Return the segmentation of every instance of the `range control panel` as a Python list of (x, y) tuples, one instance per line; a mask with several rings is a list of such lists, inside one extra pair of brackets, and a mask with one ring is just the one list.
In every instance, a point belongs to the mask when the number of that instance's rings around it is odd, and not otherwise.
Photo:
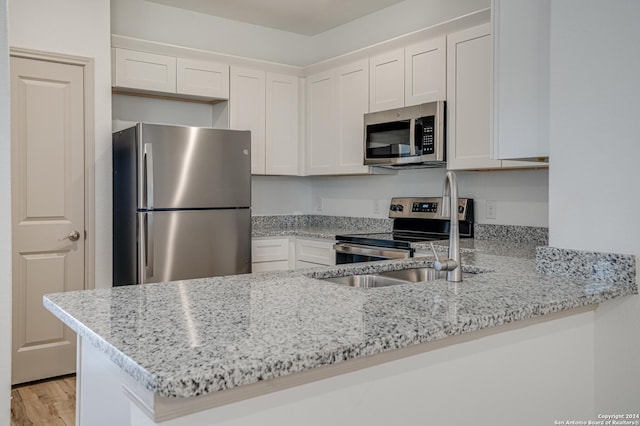
[[(391, 200), (389, 211), (389, 218), (399, 218), (434, 219), (449, 220), (449, 216), (442, 216), (443, 197), (398, 197)], [(460, 220), (468, 220), (473, 221), (473, 199), (463, 198), (459, 198), (457, 212)]]

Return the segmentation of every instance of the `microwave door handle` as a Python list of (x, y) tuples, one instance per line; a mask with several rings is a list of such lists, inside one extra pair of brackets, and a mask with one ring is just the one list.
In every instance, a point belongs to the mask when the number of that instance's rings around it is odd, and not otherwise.
[(411, 118), (410, 121), (410, 133), (409, 137), (410, 141), (410, 155), (413, 157), (417, 155), (416, 153), (415, 134), (415, 128), (416, 122), (415, 118)]

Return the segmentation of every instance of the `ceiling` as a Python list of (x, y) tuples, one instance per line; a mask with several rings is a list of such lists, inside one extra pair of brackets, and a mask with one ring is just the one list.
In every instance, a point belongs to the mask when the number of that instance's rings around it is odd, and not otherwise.
[(404, 0), (147, 0), (152, 2), (212, 15), (228, 19), (282, 30), (305, 35), (315, 35), (392, 5)]

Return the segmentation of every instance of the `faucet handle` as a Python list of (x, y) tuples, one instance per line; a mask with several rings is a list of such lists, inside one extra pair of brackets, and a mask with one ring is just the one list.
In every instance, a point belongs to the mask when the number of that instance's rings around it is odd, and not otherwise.
[(447, 258), (441, 261), (438, 255), (432, 242), (429, 244), (436, 259), (433, 265), (435, 270), (442, 271), (451, 271), (455, 270), (458, 266), (458, 262), (452, 259)]

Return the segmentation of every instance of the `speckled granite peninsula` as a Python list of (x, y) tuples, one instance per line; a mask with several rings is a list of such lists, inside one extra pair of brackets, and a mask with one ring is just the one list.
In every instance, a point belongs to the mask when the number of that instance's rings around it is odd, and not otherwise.
[[(456, 284), (442, 280), (372, 289), (352, 288), (324, 281), (319, 278), (428, 265), (430, 258), (383, 262), (276, 273), (257, 274), (143, 285), (48, 295), (43, 299), (46, 307), (81, 336), (110, 357), (113, 362), (154, 393), (170, 397), (190, 397), (227, 389), (369, 355), (599, 302), (613, 298), (637, 293), (635, 278), (627, 274), (620, 282), (604, 281), (586, 277), (576, 278), (536, 274), (534, 259), (497, 256), (479, 251), (469, 251), (463, 254), (464, 282)], [(494, 242), (499, 248), (504, 243)]]

